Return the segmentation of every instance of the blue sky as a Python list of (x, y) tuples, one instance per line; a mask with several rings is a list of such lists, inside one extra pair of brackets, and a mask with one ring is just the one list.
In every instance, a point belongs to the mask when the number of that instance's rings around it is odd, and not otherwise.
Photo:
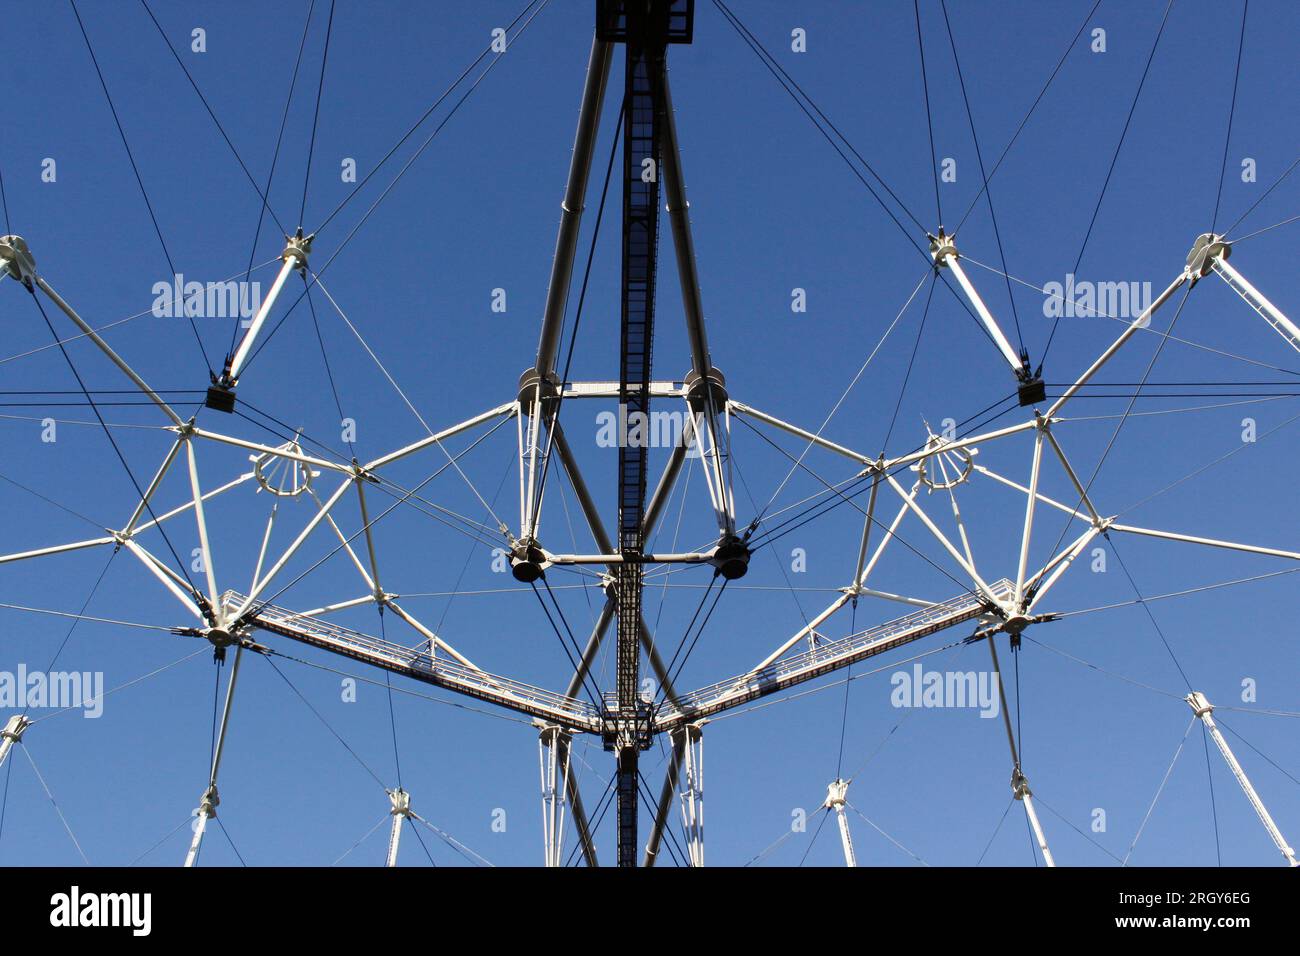
[[(924, 288), (851, 391), (845, 392), (927, 269), (890, 220), (710, 2), (698, 3), (694, 44), (671, 49), (670, 68), (712, 351), (734, 398), (816, 431), (844, 395), (824, 434), (872, 454), (881, 451), (917, 338)], [(436, 430), (511, 399), (535, 349), (591, 31), (592, 3), (551, 0), (332, 263), (322, 282), (422, 416)], [(1059, 863), (1105, 866), (1126, 855), (1192, 717), (1169, 646), (1194, 687), (1224, 706), (1300, 711), (1290, 575), (1149, 603), (1158, 634), (1116, 557), (1146, 597), (1294, 568), (1284, 560), (1127, 537), (1109, 543), (1106, 574), (1079, 562), (1046, 602), (1057, 612), (1126, 604), (1031, 628), (1018, 661), (1023, 755)], [(881, 672), (799, 697), (706, 726), (707, 861), (742, 865), (788, 834), (796, 807), (813, 814), (839, 769), (860, 812), (929, 864), (974, 865), (1008, 807), (1010, 763), (1001, 723), (962, 709), (908, 711), (890, 705), (890, 676), (905, 659), (967, 636), (960, 628), (872, 662)], [(1128, 398), (1080, 399), (1055, 432), (1081, 473), (1105, 461), (1091, 489), (1102, 511), (1135, 524), (1292, 549), (1296, 541), (1295, 353), (1213, 276), (1194, 289), (1148, 379), (1153, 383), (1254, 382), (1276, 398), (1142, 398), (1111, 443)], [(0, 145), (11, 229), (27, 238), (42, 275), (96, 327), (144, 312), (104, 334), (157, 389), (201, 391), (208, 372), (187, 322), (146, 314), (169, 269), (70, 7), (56, 2), (11, 10), (4, 35), (12, 109)], [(1081, 280), (1168, 283), (1213, 217), (1233, 85), (1241, 6), (1182, 0), (1170, 15), (1077, 273)], [(179, 864), (209, 758), (214, 679), (210, 654), (203, 653), (109, 697), (97, 721), (66, 713), (34, 726), (24, 742), (91, 862), (129, 864), (179, 826), (143, 863)], [(1166, 4), (1103, 2), (991, 184), (1008, 272), (1037, 287), (1072, 272)], [(259, 199), (141, 6), (85, 0), (78, 4), (177, 271), (203, 282), (243, 273), (258, 221)], [(245, 659), (220, 783), (222, 824), (248, 863), (331, 864), (386, 814), (385, 793), (264, 659)], [(337, 4), (303, 224), (310, 231), (356, 187), (339, 176), (345, 158), (364, 176), (523, 4)], [(734, 2), (733, 9), (928, 229), (938, 224), (912, 4)], [(402, 781), (420, 814), (498, 865), (541, 862), (535, 734), (524, 720), (402, 694), (449, 695), (398, 679), (394, 705)], [(377, 526), (385, 585), (414, 613), (485, 668), (561, 690), (572, 670), (530, 590), (493, 571), (488, 547), (406, 507)], [(10, 405), (0, 418), (4, 554), (79, 539), (125, 522), (139, 497), (87, 406)], [(238, 389), (242, 410), (265, 413), (346, 456), (321, 342), (363, 460), (422, 437), (424, 429), (324, 296), (314, 295), (320, 338), (303, 303), (251, 364)], [(150, 4), (258, 183), (270, 166), (308, 5)], [(846, 504), (757, 550), (748, 576), (725, 593), (679, 681), (687, 689), (745, 671), (829, 601), (850, 579), (863, 517)], [(1092, 3), (956, 3), (948, 11), (986, 166), (1010, 139)], [(1218, 226), (1237, 220), (1295, 160), (1299, 126), (1279, 95), (1291, 80), (1300, 9), (1259, 0), (1250, 5)], [(1278, 856), (1211, 744), (1212, 808), (1201, 729), (1194, 726), (1130, 862), (1213, 866), (1216, 818), (1224, 864), (1272, 865)], [(937, 287), (886, 451), (906, 452), (946, 418), (962, 421), (1013, 391), (1010, 371), (949, 293)], [(301, 660), (275, 664), (388, 787), (398, 780), (383, 676), (276, 639), (267, 642)], [(939, 187), (950, 229), (982, 184), (940, 5), (920, 3), (936, 156), (956, 160), (957, 180)], [(1285, 834), (1300, 829), (1300, 743), (1284, 717), (1220, 710), (1230, 740)], [(16, 394), (78, 387), (28, 294), (4, 282), (0, 387), (9, 403), (80, 400)], [(58, 666), (100, 672), (113, 688), (203, 649), (194, 639), (84, 620), (69, 639)], [(573, 379), (616, 378), (618, 343), (618, 181), (614, 181), (575, 352)], [(14, 753), (0, 851), (3, 864), (75, 863), (81, 860), (26, 759)], [(318, 0), (269, 198), (287, 228), (297, 226), (329, 4)], [(78, 612), (108, 558), (98, 550), (0, 566), (0, 603)], [(978, 479), (959, 491), (972, 543), (986, 577), (1013, 576), (1024, 498)], [(270, 505), (244, 486), (208, 507), (219, 584), (246, 591)], [(86, 614), (165, 627), (188, 623), (181, 608), (125, 551), (113, 559)], [(928, 561), (956, 570), (913, 518), (899, 536), (928, 557), (888, 551), (876, 587), (941, 599), (959, 590)], [(1285, 226), (1241, 242), (1232, 263), (1292, 315), (1300, 292)], [(0, 668), (44, 667), (69, 632), (67, 619), (0, 608)], [(508, 424), (464, 458), (466, 476), (507, 522), (517, 523), (514, 431)], [(789, 461), (744, 424), (733, 438), (742, 523), (781, 486)], [(1048, 383), (1070, 382), (1123, 328), (1106, 318), (1063, 318), (1044, 368)], [(680, 378), (690, 364), (668, 235), (661, 242), (655, 377)], [(708, 578), (701, 568), (659, 579), (645, 599), (661, 647), (676, 649)], [(153, 408), (101, 407), (138, 481), (147, 481), (170, 445)], [(596, 404), (571, 403), (564, 420), (592, 488), (614, 521), (613, 451), (596, 448)], [(435, 123), (446, 104), (317, 238), (311, 264), (325, 263)], [(667, 511), (659, 546), (708, 544), (710, 519), (698, 469)], [(362, 594), (355, 568), (337, 555), (278, 600), (301, 609)], [(589, 547), (570, 490), (554, 482), (540, 532), (553, 551)], [(582, 641), (602, 601), (590, 576), (550, 573), (566, 619)], [(1109, 394), (1131, 394), (1163, 339), (1140, 333), (1104, 372)], [(817, 818), (760, 862), (839, 864), (833, 826), (811, 841)], [(1014, 806), (983, 858), (986, 865), (1033, 863), (1020, 808)], [(1041, 291), (1014, 290), (1024, 344), (1038, 362), (1051, 329)], [(1293, 216), (1297, 184), (1288, 178), (1233, 231), (1233, 239)], [(1032, 443), (1025, 436), (983, 446), (980, 463), (1024, 482)], [(987, 206), (981, 201), (957, 238), (966, 257), (999, 264)], [(586, 257), (618, 102), (608, 97), (578, 256)], [(856, 814), (850, 819), (862, 864), (915, 864)], [(613, 766), (598, 744), (577, 744), (586, 805), (597, 805)], [(430, 501), (484, 521), (476, 496), (450, 471), (423, 492)], [(205, 489), (247, 469), (244, 451), (199, 445)], [(127, 385), (84, 339), (67, 351), (90, 388)], [(826, 625), (830, 637), (898, 616), (905, 607), (867, 600)], [(1004, 279), (967, 266), (993, 311), (1014, 336)], [(201, 411), (200, 426), (277, 443), (256, 421)], [(925, 657), (930, 669), (987, 670), (983, 646)], [(391, 478), (409, 489), (446, 461), (428, 454), (393, 467)], [(226, 353), (230, 320), (195, 320), (212, 363)], [(312, 507), (303, 498), (282, 504), (275, 541), (283, 548)], [(778, 493), (774, 511), (820, 491), (818, 479), (799, 472)], [(830, 482), (852, 477), (851, 464), (814, 450), (805, 463)], [(168, 532), (182, 557), (198, 544), (192, 520), (176, 518)], [(210, 832), (203, 863), (238, 864), (227, 840)], [(377, 832), (343, 862), (380, 864), (384, 838)], [(1041, 564), (1066, 519), (1049, 513), (1036, 540)], [(284, 240), (267, 222), (252, 259), (272, 261)], [(183, 503), (189, 488), (177, 470), (159, 492), (164, 507)], [(338, 672), (378, 679), (345, 704)], [(322, 536), (288, 570), (293, 577), (331, 549)], [(656, 746), (642, 764), (656, 792), (664, 754)], [(613, 859), (612, 813), (597, 835), (604, 863)], [(376, 634), (373, 607), (338, 620)], [(1044, 493), (1069, 500), (1066, 477), (1050, 470)], [(438, 864), (464, 862), (426, 830)], [(408, 834), (401, 862), (428, 863)], [(938, 493), (924, 500), (938, 521), (950, 507)], [(56, 442), (40, 440), (45, 416), (59, 420)], [(1105, 53), (1089, 50), (1091, 28), (1106, 30)], [(193, 28), (206, 30), (206, 53), (189, 51)], [(1182, 293), (1153, 322), (1167, 332)], [(806, 289), (807, 312), (791, 312), (792, 289)], [(790, 50), (793, 29), (806, 30), (807, 53)], [(1257, 682), (1258, 701), (1241, 703), (1245, 678)], [(1106, 810), (1106, 832), (1090, 831), (1094, 808)], [(807, 571), (791, 571), (793, 548), (806, 552)], [(797, 457), (797, 440), (764, 432)], [(1261, 437), (1242, 445), (1245, 417)], [(61, 335), (73, 328), (46, 304)]]

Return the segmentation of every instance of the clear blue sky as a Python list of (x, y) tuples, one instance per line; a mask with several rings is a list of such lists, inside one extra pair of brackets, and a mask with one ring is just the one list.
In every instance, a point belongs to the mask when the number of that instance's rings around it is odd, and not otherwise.
[[(532, 364), (592, 26), (592, 3), (551, 0), (333, 263), (323, 282), (431, 427), (442, 427), (513, 398), (519, 373)], [(926, 265), (710, 2), (698, 2), (694, 45), (671, 49), (670, 66), (712, 351), (735, 398), (816, 430), (924, 275)], [(854, 806), (929, 864), (973, 865), (1008, 807), (1010, 763), (1001, 723), (967, 710), (897, 710), (889, 701), (893, 657), (870, 677), (830, 688), (706, 726), (707, 861), (741, 865), (787, 834), (793, 808), (816, 810), (841, 758)], [(51, 2), (9, 10), (3, 40), (9, 106), (0, 151), (12, 230), (27, 238), (42, 273), (96, 327), (148, 310), (168, 268), (70, 6)], [(1130, 604), (1031, 628), (1019, 662), (1024, 761), (1059, 863), (1113, 864), (1071, 826), (1124, 857), (1191, 719), (1184, 682), (1144, 608)], [(1213, 216), (1233, 83), (1241, 5), (1181, 0), (1170, 16), (1077, 274), (1086, 280), (1170, 282)], [(179, 864), (209, 757), (215, 668), (206, 652), (110, 697), (98, 721), (66, 713), (30, 729), (25, 743), (92, 863), (128, 864), (180, 826), (144, 863)], [(1101, 510), (1137, 524), (1294, 549), (1297, 545), (1295, 399), (1128, 418), (1092, 488)], [(992, 183), (1008, 272), (1038, 287), (1071, 272), (1166, 5), (1104, 1), (1090, 25), (1106, 29), (1106, 53), (1091, 53), (1086, 30)], [(196, 281), (224, 280), (247, 266), (260, 201), (146, 14), (135, 2), (78, 4), (177, 269)], [(312, 230), (354, 187), (339, 176), (345, 157), (364, 175), (521, 7), (523, 2), (337, 4), (303, 226)], [(386, 795), (263, 659), (245, 660), (220, 785), (220, 819), (248, 863), (330, 864), (386, 814)], [(929, 229), (937, 224), (912, 4), (734, 2), (737, 13)], [(396, 693), (394, 700), (402, 780), (418, 812), (496, 864), (541, 862), (536, 733), (526, 723)], [(378, 525), (384, 585), (484, 668), (561, 690), (572, 670), (530, 590), (492, 571), (489, 548), (410, 508)], [(88, 407), (0, 408), (0, 474), (90, 518), (90, 524), (2, 480), (3, 553), (74, 540), (126, 523), (135, 491)], [(255, 178), (265, 182), (308, 4), (150, 4)], [(1150, 603), (1149, 609), (1194, 687), (1222, 705), (1300, 712), (1291, 575)], [(727, 590), (679, 681), (685, 689), (743, 672), (849, 583), (862, 515), (845, 504), (756, 552), (750, 575)], [(986, 166), (1003, 150), (1091, 3), (953, 3), (948, 10)], [(1281, 93), (1292, 85), (1300, 8), (1261, 0), (1251, 3), (1218, 227), (1235, 221), (1295, 159), (1300, 125)], [(922, 421), (963, 420), (1013, 391), (1006, 365), (949, 294), (937, 288), (888, 450), (896, 455), (924, 439)], [(1271, 382), (1262, 391), (1293, 394), (1300, 358), (1213, 277), (1193, 291), (1174, 334), (1150, 382)], [(1053, 592), (1047, 610), (1074, 611), (1135, 600), (1117, 553), (1147, 597), (1291, 568), (1287, 561), (1123, 537), (1100, 574), (1079, 563)], [(346, 454), (312, 316), (300, 305), (248, 369), (239, 400)], [(423, 436), (424, 430), (322, 295), (314, 295), (321, 336), (362, 460)], [(343, 703), (338, 674), (281, 659), (275, 663), (388, 787), (398, 782), (383, 675), (270, 638), (285, 653), (381, 681)], [(1212, 866), (1216, 832), (1200, 729), (1194, 727), (1130, 862)], [(956, 159), (957, 181), (939, 187), (948, 227), (978, 192), (980, 173), (939, 4), (920, 3), (937, 157)], [(826, 427), (826, 435), (874, 454), (883, 443), (920, 326), (924, 289)], [(1300, 744), (1290, 718), (1220, 711), (1221, 718), (1277, 766), (1228, 735), (1284, 833), (1300, 840)], [(74, 630), (58, 666), (102, 672), (112, 688), (202, 649), (198, 642), (161, 632), (85, 621)], [(0, 391), (77, 389), (56, 349), (38, 311), (17, 282), (0, 285)], [(75, 863), (80, 859), (25, 758), (13, 754), (0, 864)], [(615, 182), (575, 354), (573, 378), (617, 378), (619, 249)], [(158, 389), (203, 389), (208, 373), (186, 322), (143, 315), (105, 334)], [(287, 227), (297, 225), (329, 3), (317, 2), (269, 200)], [(0, 603), (78, 612), (108, 557), (101, 549), (0, 567)], [(1024, 498), (983, 480), (960, 490), (973, 547), (985, 577), (1013, 576)], [(242, 487), (209, 507), (219, 586), (246, 590), (270, 504)], [(179, 606), (125, 551), (114, 558), (86, 614), (165, 627), (190, 623)], [(1217, 754), (1209, 756), (1224, 864), (1276, 864), (1277, 854)], [(1300, 311), (1289, 225), (1242, 242), (1232, 261), (1284, 311)], [(0, 668), (43, 667), (68, 633), (67, 619), (0, 609)], [(1099, 398), (1075, 403), (1056, 432), (1081, 473), (1091, 475), (1129, 401)], [(518, 523), (513, 424), (466, 456), (465, 473), (507, 522)], [(741, 522), (778, 489), (789, 462), (745, 425), (734, 427)], [(1122, 329), (1107, 318), (1063, 319), (1044, 371), (1049, 384), (1071, 381)], [(667, 234), (661, 243), (656, 377), (679, 378), (690, 365)], [(669, 654), (679, 643), (709, 574), (698, 568), (646, 592), (647, 614)], [(147, 481), (169, 446), (153, 409), (103, 406), (137, 479)], [(565, 426), (613, 523), (614, 452), (596, 448), (596, 406), (572, 403)], [(658, 546), (708, 544), (710, 519), (698, 466), (668, 512)], [(278, 600), (301, 609), (362, 594), (347, 557), (336, 556)], [(333, 254), (446, 105), (315, 241), (314, 267)], [(957, 585), (899, 546), (873, 584), (939, 600)], [(553, 482), (540, 532), (551, 549), (589, 548), (570, 491)], [(555, 571), (549, 576), (570, 626), (583, 641), (602, 600), (588, 577)], [(809, 848), (816, 819), (762, 862), (839, 864), (833, 825)], [(1024, 342), (1036, 362), (1051, 330), (1039, 291), (1014, 291)], [(1241, 236), (1293, 216), (1300, 183), (1288, 178), (1234, 232)], [(984, 857), (985, 864), (1032, 864), (1018, 805)], [(596, 806), (613, 766), (597, 743), (579, 742), (577, 764), (588, 808)], [(1146, 332), (1104, 371), (1105, 382), (1138, 382), (1162, 339)], [(1023, 482), (1031, 443), (1023, 437), (984, 447), (979, 462)], [(958, 237), (964, 254), (987, 264), (1000, 260), (983, 202)], [(484, 509), (451, 471), (425, 489), (427, 499), (482, 521)], [(855, 814), (851, 820), (863, 864), (914, 863)], [(205, 489), (247, 469), (243, 451), (199, 445)], [(586, 252), (618, 100), (608, 99), (578, 261)], [(127, 384), (82, 340), (68, 352), (91, 388)], [(969, 272), (1015, 341), (1006, 284), (973, 265)], [(262, 442), (273, 438), (253, 421), (200, 411), (199, 424)], [(926, 657), (930, 668), (988, 669), (982, 646)], [(913, 518), (899, 535), (949, 572), (956, 570)], [(197, 320), (214, 364), (229, 345), (229, 320)], [(1244, 401), (1232, 398), (1141, 399), (1141, 413)], [(312, 507), (287, 500), (274, 539), (283, 548)], [(817, 479), (799, 473), (776, 496), (778, 510), (820, 490)], [(851, 464), (814, 451), (805, 463), (831, 482), (851, 476)], [(430, 453), (391, 470), (409, 488), (442, 462)], [(203, 863), (238, 863), (224, 836), (210, 832)], [(183, 557), (198, 543), (193, 521), (179, 517), (169, 531)], [(899, 616), (898, 605), (863, 601), (858, 627)], [(1033, 552), (1041, 564), (1065, 517), (1047, 514)], [(380, 864), (384, 838), (377, 832), (344, 862)], [(295, 576), (333, 547), (320, 535), (288, 571)], [(277, 257), (283, 239), (268, 222), (254, 260)], [(166, 507), (189, 495), (179, 469), (159, 492)], [(962, 628), (911, 646), (907, 657), (966, 636)], [(657, 746), (642, 764), (656, 793), (664, 758)], [(1236, 449), (1235, 455), (1137, 507), (1146, 497)], [(597, 836), (605, 864), (613, 860), (612, 812)], [(373, 607), (338, 620), (376, 634)], [(1068, 500), (1066, 477), (1049, 470), (1043, 491)], [(425, 831), (438, 864), (464, 862)], [(408, 833), (401, 862), (428, 863)], [(43, 417), (59, 418), (57, 442), (41, 442)], [(925, 507), (946, 522), (947, 496), (930, 495)], [(401, 679), (394, 686), (447, 700), (450, 696)], [(792, 29), (806, 29), (807, 53), (790, 51)], [(206, 29), (206, 53), (189, 51), (193, 28)], [(793, 288), (807, 290), (807, 312), (790, 311)], [(1244, 678), (1257, 681), (1258, 702), (1240, 702)], [(842, 637), (853, 623), (846, 612), (824, 629)], [(1107, 832), (1090, 833), (1094, 807), (1106, 810)], [(1258, 182), (1241, 181), (1242, 159), (1256, 160)], [(791, 572), (791, 549), (805, 549), (807, 571)], [(507, 312), (490, 310), (494, 288), (507, 290)], [(1242, 448), (1244, 417), (1262, 437)], [(416, 642), (390, 615), (389, 636)], [(1153, 324), (1167, 330), (1177, 299)]]

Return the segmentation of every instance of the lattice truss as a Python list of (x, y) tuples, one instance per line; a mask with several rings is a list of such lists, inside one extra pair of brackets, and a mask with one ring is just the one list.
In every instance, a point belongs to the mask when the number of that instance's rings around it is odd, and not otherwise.
[[(1300, 329), (1229, 261), (1232, 244), (1214, 232), (1199, 236), (1173, 280), (1063, 392), (1049, 400), (1024, 353), (1015, 351), (963, 266), (954, 238), (939, 228), (928, 237), (934, 276), (951, 278), (1015, 377), (1024, 420), (994, 430), (940, 434), (928, 429), (918, 445), (899, 454), (855, 448), (729, 395), (709, 350), (662, 44), (651, 64), (646, 95), (660, 128), (636, 132), (659, 162), (692, 354), (691, 370), (681, 380), (567, 380), (557, 361), (599, 119), (620, 34), (600, 29), (592, 45), (536, 362), (497, 404), (366, 462), (308, 450), (300, 436), (273, 445), (185, 419), (54, 289), (21, 236), (0, 237), (2, 271), (39, 300), (43, 295), (156, 409), (175, 439), (119, 525), (95, 537), (0, 555), (0, 566), (91, 549), (123, 549), (187, 620), (173, 631), (235, 654), (211, 770), (186, 864), (193, 864), (218, 802), (218, 772), (242, 654), (266, 654), (277, 639), (294, 641), (532, 718), (539, 731), (545, 863), (564, 865), (563, 837), (571, 820), (589, 865), (598, 854), (569, 760), (574, 737), (593, 734), (611, 751), (643, 749), (660, 734), (673, 744), (642, 862), (654, 865), (676, 796), (691, 865), (704, 864), (702, 732), (709, 718), (965, 624), (974, 628), (966, 642), (986, 642), (998, 667), (994, 636), (1008, 634), (1014, 648), (1027, 628), (1053, 620), (1052, 590), (1097, 539), (1119, 534), (1300, 562), (1300, 551), (1121, 523), (1092, 492), (1087, 470), (1071, 458), (1064, 410), (1181, 290), (1184, 298), (1207, 276), (1222, 279), (1297, 352)], [(811, 501), (848, 503), (861, 523), (859, 546), (843, 556), (841, 593), (792, 634), (768, 637), (771, 649), (742, 671), (695, 689), (680, 688), (636, 602), (637, 621), (624, 622), (621, 608), (645, 576), (682, 566), (704, 566), (721, 588), (747, 573), (751, 539), (767, 516), (737, 507), (731, 438), (738, 422), (800, 443), (789, 470), (812, 475), (822, 486)], [(400, 589), (419, 575), (384, 548), (383, 521), (400, 508), (417, 505), (470, 525), (497, 542), (520, 587), (537, 589), (551, 568), (597, 573), (606, 601), (564, 688), (542, 688), (483, 668), (404, 604)], [(640, 507), (639, 542), (650, 541), (689, 459), (697, 460), (709, 502), (706, 517), (715, 533), (707, 545), (682, 552), (639, 551), (622, 529), (611, 532), (562, 426), (563, 411), (626, 399), (631, 389), (646, 406), (680, 408), (689, 424)], [(286, 243), (273, 285), (209, 392), (208, 407), (229, 411), (247, 362), (295, 273), (353, 324), (310, 265), (313, 237), (298, 231)], [(229, 563), (210, 544), (207, 514), (215, 498), (265, 492), (268, 512), (250, 585), (241, 591)], [(935, 600), (871, 586), (882, 564), (902, 549), (904, 528), (923, 532), (940, 551), (956, 593)], [(968, 533), (960, 503), (979, 485), (1004, 488), (1018, 496), (1015, 560), (989, 561)], [(464, 456), (502, 427), (513, 431), (517, 447), (517, 509), (499, 517), (461, 466)], [(595, 660), (617, 621), (640, 637), (630, 667), (649, 666), (659, 689), (631, 704), (614, 689), (593, 689)], [(571, 553), (549, 547), (539, 529), (551, 471), (561, 471), (585, 521), (591, 550)], [(357, 588), (320, 607), (290, 608), (280, 596), (336, 554), (354, 569)], [(1217, 729), (1203, 694), (1187, 700), (1205, 723), (1283, 856), (1294, 866), (1297, 860)], [(198, 581), (147, 534), (192, 521), (203, 559)], [(374, 636), (331, 622), (336, 613), (367, 605), (386, 611), (408, 627), (407, 636)], [(497, 526), (471, 520), (427, 498), (436, 479), (464, 483)], [(1046, 863), (1053, 861), (1008, 719), (1013, 795), (1022, 802)], [(906, 609), (836, 638), (826, 625), (865, 599)], [(250, 463), (238, 473), (211, 479), (201, 465), (216, 448), (233, 449)], [(1019, 473), (996, 472), (979, 458), (991, 446), (1018, 446), (1027, 456)], [(419, 819), (401, 787), (390, 791), (393, 823), (387, 862), (395, 864), (402, 819)], [(410, 489), (387, 478), (396, 462), (432, 461), (433, 475)], [(1041, 556), (1043, 513), (1066, 514), (1074, 530)], [(845, 817), (847, 781), (834, 782), (825, 807), (837, 810), (848, 863), (855, 863)], [(0, 762), (21, 739), (31, 721), (18, 715), (5, 727)], [(185, 499), (166, 503), (160, 489), (177, 472), (189, 483)], [(844, 468), (829, 482), (805, 460), (814, 451)], [(319, 538), (325, 555), (294, 576), (293, 561)], [(309, 502), (306, 520), (286, 519), (279, 506), (286, 498)], [(1070, 492), (1064, 498), (1043, 493), (1052, 471)]]

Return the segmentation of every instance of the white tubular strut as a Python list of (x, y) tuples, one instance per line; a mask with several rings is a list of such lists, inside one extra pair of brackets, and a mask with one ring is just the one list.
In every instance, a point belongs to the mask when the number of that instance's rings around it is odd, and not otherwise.
[(391, 826), (385, 867), (396, 867), (400, 843), (401, 830), (403, 821), (410, 816), (410, 794), (400, 787), (396, 789), (387, 791), (391, 804)]
[(846, 867), (857, 868), (856, 857), (845, 812), (847, 789), (849, 785), (849, 781), (838, 778), (828, 786), (828, 794), (823, 805), (826, 809), (832, 809), (836, 812), (837, 820), (842, 842)]
[(19, 235), (0, 236), (0, 266), (30, 290), (40, 289), (77, 327), (88, 338), (168, 417), (173, 425), (179, 426), (183, 424), (179, 416), (77, 313), (35, 270), (35, 262), (25, 241)]
[(1293, 848), (1287, 843), (1216, 724), (1212, 716), (1213, 707), (1203, 693), (1193, 692), (1185, 698), (1212, 738), (1254, 810), (1280, 852), (1292, 867), (1300, 866)]
[(2, 767), (14, 744), (20, 743), (23, 735), (27, 728), (31, 725), (32, 721), (23, 714), (16, 714), (9, 719), (0, 734), (0, 767)]
[(1170, 284), (1120, 335), (1089, 367), (1054, 403), (1043, 417), (1049, 421), (1057, 417), (1068, 401), (1077, 394), (1116, 353), (1140, 330), (1149, 326), (1152, 317), (1190, 277), (1188, 271), (1184, 270)]
[(956, 278), (979, 318), (1014, 373), (1020, 375), (1027, 365), (1027, 359), (1016, 353), (961, 266), (953, 236), (946, 235), (941, 226), (938, 235), (931, 237), (930, 251), (937, 266), (949, 269)]
[(1006, 696), (994, 641), (997, 632), (991, 632), (987, 639), (991, 654), (999, 693), (1001, 710), (1012, 757), (1013, 767), (1011, 782), (1014, 798), (1022, 802), (1035, 839), (1047, 867), (1055, 867), (1055, 863), (1047, 842), (1045, 834), (1033, 804), (1033, 795), (1028, 781), (1021, 768), (1019, 756), (1007, 706)]
[(556, 868), (563, 866), (563, 842), (566, 808), (566, 797), (569, 785), (569, 750), (571, 735), (556, 725), (539, 723), (541, 728), (539, 735), (539, 762), (541, 781), (543, 824), (544, 866)]
[(295, 237), (287, 237), (287, 244), (282, 254), (282, 265), (267, 295), (251, 322), (237, 348), (227, 361), (221, 377), (221, 385), (226, 388), (233, 388), (237, 382), (259, 333), (276, 302), (290, 274), (295, 270), (305, 271), (313, 237), (304, 237), (300, 228)]
[(684, 755), (681, 800), (683, 824), (686, 838), (689, 863), (692, 867), (704, 867), (704, 810), (702, 720), (683, 726), (677, 733), (684, 733), (683, 750)]
[(1012, 780), (1012, 786), (1015, 798), (1022, 801), (1037, 844), (1047, 867), (1052, 868), (1056, 865), (1047, 843), (1046, 838), (1032, 801), (1032, 794), (1026, 777), (1017, 766), (1013, 773)]
[(1228, 261), (1233, 248), (1222, 235), (1206, 233), (1198, 236), (1187, 259), (1187, 269), (1194, 282), (1212, 272), (1216, 274), (1272, 327), (1293, 348), (1300, 352), (1300, 329), (1234, 267)]
[(193, 837), (183, 865), (187, 868), (195, 866), (200, 851), (208, 820), (216, 816), (216, 808), (220, 801), (217, 788), (217, 779), (232, 708), (233, 696), (239, 672), (243, 648), (241, 644), (236, 649), (214, 752), (208, 785), (201, 796), (193, 831)]

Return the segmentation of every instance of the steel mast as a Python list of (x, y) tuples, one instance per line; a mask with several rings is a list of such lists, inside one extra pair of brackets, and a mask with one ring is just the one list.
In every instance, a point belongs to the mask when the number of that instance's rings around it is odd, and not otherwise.
[[(624, 422), (649, 414), (660, 198), (661, 150), (665, 125), (665, 67), (668, 42), (690, 42), (694, 5), (688, 0), (608, 0), (597, 5), (597, 35), (600, 40), (623, 43), (626, 49), (623, 110), (623, 186), (619, 416)], [(619, 442), (617, 546), (623, 560), (613, 567), (616, 623), (616, 691), (605, 702), (604, 745), (616, 754), (617, 865), (630, 867), (638, 864), (639, 754), (651, 744), (651, 705), (640, 693), (640, 669), (647, 470), (647, 449), (644, 442), (629, 443), (625, 434)]]

